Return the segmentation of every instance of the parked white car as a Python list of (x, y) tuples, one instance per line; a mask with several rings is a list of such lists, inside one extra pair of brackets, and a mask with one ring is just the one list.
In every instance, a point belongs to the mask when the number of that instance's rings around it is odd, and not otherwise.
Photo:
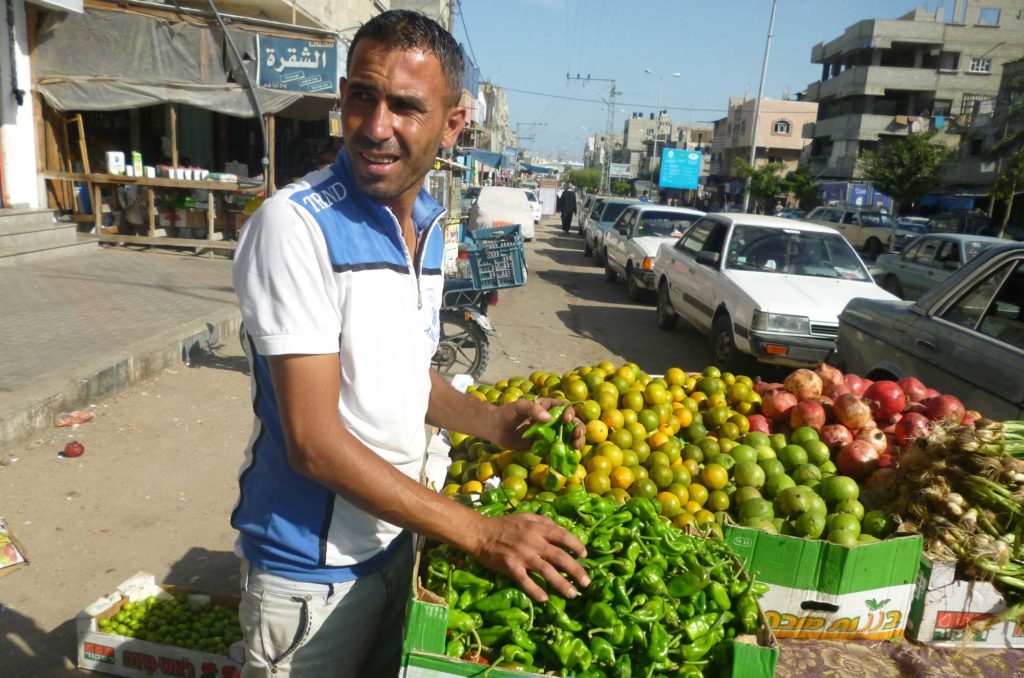
[(483, 186), (470, 209), (467, 229), (471, 231), (481, 228), (489, 228), (519, 224), (523, 238), (528, 241), (534, 238), (535, 232), (533, 212), (526, 194), (522, 189), (498, 186)]
[(595, 205), (588, 216), (583, 231), (585, 256), (593, 256), (595, 263), (602, 264), (604, 259), (603, 242), (605, 233), (618, 218), (628, 205), (640, 202), (634, 199), (608, 198)]
[(686, 208), (662, 206), (649, 203), (640, 203), (628, 206), (604, 236), (605, 266), (605, 281), (614, 282), (620, 274), (625, 278), (628, 298), (637, 302), (646, 292), (655, 290), (653, 267), (653, 262), (661, 245), (674, 243), (695, 221), (704, 216), (704, 212)]
[(835, 350), (839, 315), (851, 298), (894, 300), (898, 298), (877, 286), (856, 252), (838, 232), (827, 227), (768, 216), (716, 213), (701, 218), (673, 245), (662, 245), (652, 266), (658, 290), (657, 319), (662, 329), (673, 329), (679, 317), (709, 336), (714, 362), (725, 370), (741, 367), (745, 355), (760, 361), (790, 366), (817, 365)]
[(803, 220), (837, 229), (855, 248), (864, 252), (872, 260), (888, 248), (896, 230), (896, 225), (891, 215), (886, 211), (874, 208), (845, 205), (816, 207)]
[(542, 206), (535, 192), (529, 189), (523, 189), (530, 203), (533, 215), (534, 224), (539, 224), (542, 214)]

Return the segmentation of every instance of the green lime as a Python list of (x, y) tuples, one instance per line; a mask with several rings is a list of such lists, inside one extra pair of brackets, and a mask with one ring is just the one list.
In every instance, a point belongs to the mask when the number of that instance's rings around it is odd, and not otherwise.
[(794, 468), (790, 471), (790, 475), (798, 485), (807, 485), (810, 480), (821, 480), (821, 472), (817, 466), (808, 463), (799, 465)]
[(818, 432), (813, 428), (806, 426), (802, 426), (793, 431), (790, 437), (790, 441), (795, 444), (803, 446), (806, 442), (819, 440)]
[(542, 491), (535, 496), (535, 500), (540, 502), (549, 503), (554, 501), (557, 497), (553, 492), (547, 491)]
[(795, 485), (792, 487), (788, 487), (778, 493), (777, 499), (780, 510), (792, 519), (807, 511), (811, 506), (814, 492), (803, 486)]
[(763, 493), (766, 497), (773, 498), (778, 497), (780, 493), (789, 488), (795, 487), (796, 483), (792, 478), (784, 474), (777, 474), (768, 477), (763, 488)]
[(766, 445), (770, 446), (771, 438), (765, 433), (758, 431), (749, 431), (743, 438), (741, 442), (746, 445), (756, 448), (762, 445)]
[(830, 460), (822, 463), (817, 466), (822, 473), (822, 477), (824, 477), (837, 474), (837, 468), (833, 462)]
[(801, 444), (807, 453), (809, 462), (816, 465), (820, 465), (830, 461), (830, 451), (827, 445), (819, 440), (815, 440), (807, 441)]
[(758, 465), (764, 470), (766, 477), (771, 477), (777, 475), (785, 475), (785, 469), (782, 462), (777, 459), (773, 458), (771, 459), (760, 460)]
[(749, 486), (744, 486), (738, 488), (731, 498), (734, 506), (741, 506), (747, 501), (753, 499), (761, 499), (762, 496), (757, 488)]
[(861, 532), (861, 526), (860, 521), (855, 515), (848, 513), (834, 513), (828, 515), (828, 527), (830, 533), (839, 530), (847, 530), (853, 532), (857, 537)]
[(640, 497), (651, 498), (655, 497), (658, 491), (658, 487), (656, 483), (649, 478), (641, 478), (634, 481), (629, 490), (631, 496), (636, 497)]
[(695, 418), (692, 422), (685, 430), (685, 440), (694, 443), (702, 440), (706, 438), (707, 434), (706, 428), (699, 418)]
[(827, 540), (832, 543), (847, 547), (852, 547), (858, 545), (858, 535), (852, 531), (848, 530), (833, 530), (828, 533)]
[(778, 457), (787, 470), (808, 462), (808, 456), (806, 451), (801, 447), (797, 445), (787, 445), (778, 451)]
[(749, 499), (740, 506), (739, 513), (741, 521), (746, 521), (752, 519), (765, 519), (770, 520), (774, 518), (774, 510), (771, 502), (764, 499)]
[(860, 490), (859, 487), (854, 479), (846, 476), (831, 476), (824, 479), (821, 484), (820, 493), (823, 498), (829, 505), (833, 505), (845, 499), (858, 499)]
[(736, 459), (728, 454), (719, 453), (708, 456), (705, 466), (709, 464), (717, 464), (728, 470), (732, 468), (736, 465)]
[(773, 534), (779, 533), (773, 521), (774, 520), (762, 518), (753, 518), (741, 521), (741, 526), (749, 528), (758, 529)]
[(818, 494), (814, 493), (813, 494), (814, 488), (803, 486), (812, 491), (807, 511), (824, 516), (827, 514), (827, 506), (823, 499)]
[(702, 449), (696, 445), (690, 444), (685, 446), (682, 452), (682, 458), (685, 460), (693, 459), (699, 463), (704, 460), (704, 454)]
[(811, 512), (806, 512), (797, 517), (794, 522), (794, 531), (800, 536), (809, 537), (813, 539), (820, 538), (826, 526), (826, 516)]
[(763, 486), (766, 480), (766, 475), (764, 470), (757, 464), (751, 461), (742, 461), (735, 464), (732, 474), (734, 482), (740, 487), (748, 487), (759, 488)]
[(781, 517), (773, 520), (773, 525), (774, 523), (780, 535), (797, 536), (793, 525), (793, 521), (787, 520)]
[(836, 503), (833, 512), (839, 514), (846, 513), (854, 515), (859, 521), (863, 519), (865, 514), (865, 510), (862, 503), (855, 499), (847, 499)]
[(758, 454), (756, 449), (743, 443), (732, 448), (728, 453), (738, 462), (754, 462), (758, 461)]
[(706, 459), (707, 458), (721, 453), (721, 449), (717, 441), (711, 438), (705, 438), (696, 444), (703, 450)]
[(884, 539), (895, 531), (897, 525), (890, 515), (882, 511), (874, 510), (864, 514), (862, 521), (862, 532), (880, 539)]
[(758, 456), (758, 461), (763, 461), (769, 459), (777, 459), (777, 452), (769, 445), (760, 445), (755, 448)]
[(778, 451), (785, 447), (788, 443), (784, 434), (780, 433), (775, 433), (770, 435), (770, 444), (772, 448)]

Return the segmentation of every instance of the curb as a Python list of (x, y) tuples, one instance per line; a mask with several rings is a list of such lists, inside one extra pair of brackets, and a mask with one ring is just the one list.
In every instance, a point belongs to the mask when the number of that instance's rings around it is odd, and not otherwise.
[(112, 353), (102, 357), (70, 379), (51, 380), (26, 393), (22, 404), (0, 412), (0, 445), (10, 445), (54, 428), (54, 422), (61, 413), (86, 407), (97, 400), (109, 396), (126, 387), (160, 373), (165, 369), (188, 361), (197, 353), (205, 351), (219, 344), (236, 339), (241, 325), (241, 315), (236, 307), (208, 320), (187, 323), (176, 328), (128, 346), (125, 352)]

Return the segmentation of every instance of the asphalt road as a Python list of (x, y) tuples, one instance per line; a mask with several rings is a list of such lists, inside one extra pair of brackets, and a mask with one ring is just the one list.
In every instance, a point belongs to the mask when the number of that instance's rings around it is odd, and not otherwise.
[[(239, 346), (233, 341), (189, 365), (183, 365), (96, 404), (96, 419), (72, 431), (62, 429), (0, 452), (0, 513), (27, 548), (31, 565), (0, 579), (0, 675), (41, 677), (74, 674), (75, 614), (139, 571), (153, 573), (158, 581), (210, 591), (237, 591), (237, 560), (232, 552), (234, 533), (227, 521), (237, 495), (237, 474), (252, 427), (248, 368)], [(605, 359), (618, 363), (633, 361), (650, 373), (660, 373), (672, 365), (699, 371), (710, 361), (706, 339), (686, 327), (667, 332), (657, 327), (653, 305), (628, 302), (623, 283), (605, 283), (602, 270), (582, 255), (581, 237), (563, 234), (553, 218), (538, 226), (536, 239), (527, 245), (529, 279), (526, 287), (502, 292), (490, 315), (501, 336), (493, 339), (491, 364), (483, 379), (490, 382), (539, 369), (557, 373)], [(57, 454), (72, 437), (85, 444), (86, 454), (72, 461)]]

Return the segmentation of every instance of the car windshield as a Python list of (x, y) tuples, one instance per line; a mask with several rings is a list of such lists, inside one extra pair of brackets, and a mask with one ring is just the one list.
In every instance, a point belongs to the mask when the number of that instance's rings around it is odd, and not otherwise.
[(898, 228), (920, 234), (927, 234), (928, 232), (927, 222), (918, 222), (915, 221), (911, 222), (906, 222), (898, 223)]
[(640, 216), (639, 225), (636, 232), (637, 237), (649, 236), (658, 237), (680, 237), (699, 216), (667, 211), (644, 211)]
[(538, 200), (535, 194), (531, 191), (525, 191), (527, 197), (530, 202), (538, 202)]
[(605, 206), (604, 210), (601, 214), (601, 219), (602, 224), (610, 224), (615, 221), (618, 217), (629, 205), (629, 203), (610, 203)]
[(726, 267), (738, 270), (780, 273), (822, 278), (870, 281), (869, 275), (849, 244), (837, 233), (825, 233), (739, 224), (733, 230), (728, 251)]
[(862, 211), (860, 214), (860, 223), (865, 226), (892, 228), (894, 223), (892, 218), (888, 213), (882, 212), (874, 212)]

